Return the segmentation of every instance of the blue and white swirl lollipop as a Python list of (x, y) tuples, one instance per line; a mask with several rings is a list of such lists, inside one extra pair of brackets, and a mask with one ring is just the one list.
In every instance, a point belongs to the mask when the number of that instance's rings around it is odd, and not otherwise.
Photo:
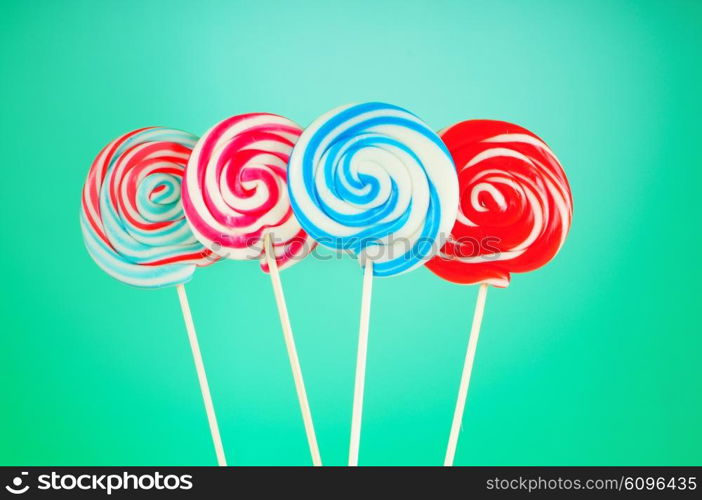
[(436, 253), (455, 222), (458, 209), (458, 181), (450, 154), (437, 134), (415, 115), (400, 107), (378, 102), (341, 106), (319, 117), (302, 133), (293, 151), (288, 168), (288, 187), (294, 212), (302, 227), (316, 240), (328, 247), (352, 251), (358, 256), (372, 261), (374, 276), (390, 276), (413, 270)]
[(418, 117), (402, 108), (384, 103), (373, 102), (339, 107), (319, 117), (302, 133), (293, 150), (288, 167), (288, 189), (294, 213), (304, 230), (321, 244), (335, 249), (353, 251), (365, 264), (348, 465), (358, 465), (372, 282), (372, 276), (391, 276), (412, 270), (437, 253), (455, 222), (458, 209), (458, 179), (450, 154), (439, 137)]
[(293, 210), (302, 227), (321, 244), (339, 250), (350, 250), (363, 260), (372, 260), (374, 276), (391, 276), (413, 270), (437, 253), (456, 220), (459, 193), (456, 172), (450, 154), (438, 135), (414, 114), (398, 106), (376, 102), (341, 106), (322, 115), (303, 131), (291, 155), (288, 170), (288, 187)]

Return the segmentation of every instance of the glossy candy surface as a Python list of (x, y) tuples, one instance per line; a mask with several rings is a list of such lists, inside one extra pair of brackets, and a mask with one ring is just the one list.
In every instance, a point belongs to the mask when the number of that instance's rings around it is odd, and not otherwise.
[(94, 160), (84, 185), (81, 210), (81, 225), (85, 244), (91, 256), (102, 269), (115, 278), (130, 285), (152, 288), (181, 284), (189, 281), (197, 266), (207, 265), (218, 260), (195, 239), (184, 217), (181, 202), (181, 182), (185, 166), (197, 137), (184, 131), (155, 127), (141, 129), (125, 134), (107, 145)]
[(458, 203), (458, 189), (455, 167), (446, 148), (435, 132), (416, 116), (403, 108), (383, 103), (372, 102), (336, 108), (319, 117), (303, 132), (292, 153), (288, 170), (290, 198), (296, 215), (305, 230), (321, 244), (339, 250), (350, 250), (355, 254), (373, 261), (374, 276), (390, 276), (409, 271), (421, 265), (439, 249), (442, 236), (446, 237), (455, 220)]
[(468, 120), (449, 127), (440, 133), (454, 160), (457, 169), (460, 189), (460, 209), (449, 240), (438, 255), (427, 264), (428, 268), (445, 279), (462, 284), (485, 283), (500, 287), (508, 286), (511, 272), (527, 272), (541, 267), (554, 257), (563, 244), (571, 224), (573, 205), (569, 184), (560, 163), (549, 147), (538, 137), (522, 127), (506, 122), (487, 120)]
[(186, 216), (198, 240), (223, 257), (240, 260), (260, 259), (262, 270), (269, 271), (264, 256), (263, 237), (270, 232), (278, 267), (284, 268), (303, 258), (314, 247), (314, 243), (303, 230), (293, 214), (287, 191), (287, 163), (294, 144), (302, 130), (298, 125), (284, 117), (263, 113), (253, 113), (231, 117), (217, 124), (204, 134), (195, 147), (187, 167), (183, 191), (183, 203)]

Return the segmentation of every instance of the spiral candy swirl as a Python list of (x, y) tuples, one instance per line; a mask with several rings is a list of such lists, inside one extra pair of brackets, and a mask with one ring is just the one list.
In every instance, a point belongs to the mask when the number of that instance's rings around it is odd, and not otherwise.
[(506, 122), (487, 120), (470, 120), (453, 125), (440, 133), (452, 156), (457, 168), (461, 195), (459, 214), (449, 239), (438, 256), (426, 264), (432, 271), (450, 281), (466, 284), (485, 283), (500, 287), (508, 286), (511, 272), (527, 272), (541, 267), (554, 257), (565, 241), (572, 220), (573, 202), (567, 178), (558, 160), (549, 147), (538, 137), (526, 129)]
[(374, 102), (339, 107), (319, 117), (302, 133), (291, 156), (288, 170), (290, 198), (296, 215), (305, 230), (320, 243), (339, 250), (350, 250), (359, 257), (372, 259), (374, 276), (390, 276), (409, 271), (419, 266), (438, 251), (437, 242), (447, 235), (455, 219), (458, 203), (458, 189), (455, 169), (447, 149), (436, 134), (414, 114), (394, 105)]
[(153, 288), (181, 284), (189, 281), (196, 267), (210, 264), (216, 260), (193, 236), (184, 217), (181, 202), (181, 181), (186, 163), (197, 138), (187, 132), (158, 127), (135, 130), (123, 135), (106, 146), (94, 160), (84, 185), (81, 210), (81, 227), (88, 252), (101, 268), (116, 279), (134, 286)]
[(262, 270), (268, 271), (262, 239), (270, 232), (277, 264), (282, 269), (303, 258), (314, 247), (314, 243), (304, 231), (293, 214), (287, 191), (287, 164), (294, 144), (302, 130), (297, 124), (281, 116), (264, 113), (252, 113), (235, 116), (224, 120), (213, 127), (200, 139), (194, 149), (187, 166), (183, 192), (183, 203), (186, 216), (197, 239), (220, 255), (234, 259), (260, 259)]

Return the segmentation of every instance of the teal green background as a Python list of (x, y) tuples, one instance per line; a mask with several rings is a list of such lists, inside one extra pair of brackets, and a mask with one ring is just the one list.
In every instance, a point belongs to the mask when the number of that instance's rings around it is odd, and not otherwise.
[[(384, 100), (412, 109), (436, 129), (467, 118), (500, 118), (531, 128), (553, 147), (569, 175), (575, 202), (574, 224), (562, 252), (544, 269), (515, 277), (507, 290), (490, 289), (457, 459), (457, 464), (532, 465), (702, 464), (702, 416), (700, 216), (702, 77), (702, 3), (693, 1), (487, 2), (190, 2), (162, 1), (0, 2), (0, 172), (0, 261), (3, 265), (0, 292), (0, 465), (147, 465), (214, 464), (215, 459), (176, 293), (173, 289), (146, 291), (125, 286), (104, 274), (85, 252), (78, 224), (80, 189), (93, 157), (111, 138), (137, 127), (162, 124), (200, 134), (218, 120), (242, 112), (267, 111), (285, 115), (304, 125), (326, 110), (349, 101)], [(452, 285), (423, 270), (375, 281), (360, 464), (440, 464), (443, 459), (477, 288)], [(252, 262), (229, 261), (198, 271), (188, 290), (230, 464), (310, 464), (309, 454), (268, 277)], [(326, 464), (345, 464), (348, 445), (361, 280), (358, 264), (348, 257), (341, 260), (305, 260), (282, 274), (323, 458)]]

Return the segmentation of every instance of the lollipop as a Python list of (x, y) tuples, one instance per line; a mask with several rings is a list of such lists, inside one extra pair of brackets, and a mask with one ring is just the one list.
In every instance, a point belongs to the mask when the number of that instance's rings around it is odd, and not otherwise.
[(186, 216), (198, 241), (222, 256), (240, 260), (260, 259), (263, 270), (269, 272), (264, 255), (263, 239), (267, 233), (271, 235), (277, 266), (282, 269), (289, 266), (305, 257), (315, 245), (295, 218), (288, 198), (286, 174), (288, 160), (294, 144), (302, 130), (298, 125), (284, 117), (263, 113), (251, 113), (228, 118), (217, 124), (204, 134), (195, 147), (189, 161), (184, 181), (183, 202)]
[(89, 171), (83, 190), (81, 210), (81, 226), (87, 250), (99, 267), (118, 280), (137, 287), (154, 288), (176, 285), (178, 292), (219, 465), (227, 465), (195, 331), (183, 284), (190, 280), (196, 267), (213, 263), (218, 258), (195, 239), (186, 222), (181, 203), (181, 181), (185, 167), (197, 137), (184, 131), (155, 127), (136, 130), (123, 135), (106, 146), (95, 159)]
[(417, 268), (438, 251), (439, 245), (454, 223), (458, 205), (458, 188), (455, 169), (447, 149), (436, 134), (415, 115), (399, 107), (382, 103), (366, 103), (339, 107), (319, 117), (302, 133), (291, 156), (288, 171), (290, 197), (295, 214), (305, 230), (320, 243), (335, 249), (348, 250), (359, 256), (365, 266), (349, 460), (349, 465), (356, 465), (358, 458), (372, 276), (392, 276)]
[(180, 185), (185, 165), (197, 138), (189, 133), (165, 128), (145, 128), (125, 134), (105, 147), (93, 162), (83, 189), (81, 219), (84, 240), (88, 251), (98, 265), (111, 276), (130, 285), (151, 288), (182, 284), (190, 280), (196, 267), (210, 264), (218, 259), (195, 239), (185, 220), (180, 199)]
[(440, 133), (451, 154), (457, 168), (461, 196), (458, 216), (449, 238), (439, 255), (427, 263), (427, 267), (442, 278), (461, 284), (480, 284), (444, 465), (453, 465), (485, 303), (487, 286), (505, 287), (509, 284), (511, 272), (524, 272), (537, 269), (552, 259), (563, 245), (571, 223), (573, 207), (572, 197), (566, 176), (556, 156), (541, 139), (526, 129), (506, 122), (486, 120), (470, 120), (453, 125)]
[(449, 239), (438, 256), (427, 263), (427, 267), (445, 279), (462, 284), (485, 283), (504, 288), (509, 284), (510, 272), (527, 272), (541, 267), (554, 257), (564, 243), (572, 218), (572, 199), (567, 179), (559, 161), (547, 145), (538, 137), (524, 128), (505, 122), (486, 120), (468, 120), (447, 128), (441, 134), (456, 164), (461, 195), (459, 213)]
[(458, 196), (455, 171), (446, 148), (435, 133), (415, 115), (399, 107), (382, 103), (368, 103), (339, 107), (319, 117), (302, 134), (290, 159), (289, 174), (289, 191), (295, 213), (305, 230), (320, 243), (333, 248), (350, 250), (371, 261), (374, 276), (390, 276), (409, 271), (421, 265), (439, 249), (434, 242), (447, 235), (455, 219), (458, 202)]
[(237, 260), (259, 259), (263, 270), (270, 274), (312, 459), (314, 465), (322, 465), (299, 361), (278, 271), (304, 258), (315, 244), (302, 229), (293, 214), (287, 191), (287, 166), (291, 151), (302, 130), (298, 125), (284, 117), (265, 113), (253, 113), (239, 115), (223, 120), (205, 133), (194, 148), (186, 169), (183, 192), (183, 203), (185, 214), (193, 232), (199, 241), (222, 256)]

